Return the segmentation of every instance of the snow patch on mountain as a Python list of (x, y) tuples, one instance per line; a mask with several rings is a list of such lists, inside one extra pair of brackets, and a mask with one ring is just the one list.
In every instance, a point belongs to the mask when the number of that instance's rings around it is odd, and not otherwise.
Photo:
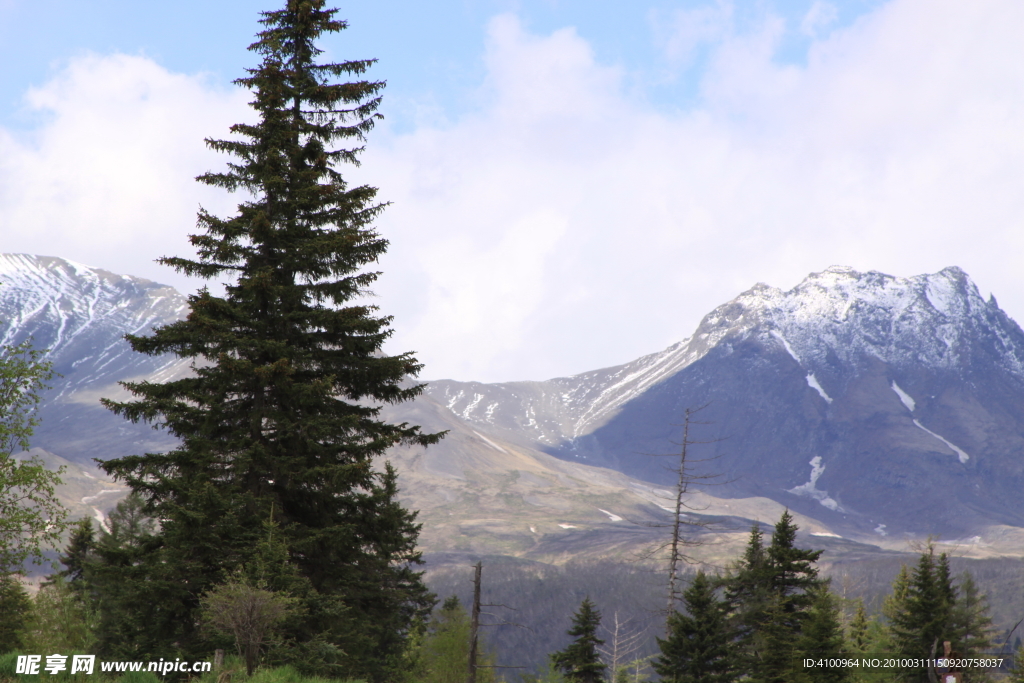
[(890, 386), (900, 399), (903, 404), (909, 411), (913, 412), (916, 407), (916, 402), (912, 397), (899, 387), (899, 385), (893, 380)]
[(821, 475), (825, 470), (821, 456), (816, 456), (810, 461), (811, 469), (810, 478), (808, 482), (799, 486), (789, 489), (789, 493), (812, 498), (828, 509), (835, 511), (841, 510), (840, 506), (835, 500), (828, 496), (827, 492), (817, 489), (816, 484)]
[(916, 418), (912, 421), (917, 427), (943, 443), (957, 455), (960, 462), (965, 464), (970, 458), (970, 456), (960, 448), (956, 446), (940, 435), (923, 426)]
[(801, 361), (792, 347), (783, 335), (776, 330), (771, 330), (771, 335), (780, 341), (787, 352), (799, 365), (802, 365)]
[(495, 449), (502, 453), (509, 454), (507, 450), (502, 447), (489, 439), (485, 436), (474, 430), (473, 433), (480, 438), (485, 442)]
[(809, 373), (806, 377), (806, 380), (809, 386), (817, 391), (817, 392), (827, 403), (831, 404), (833, 400), (825, 391), (822, 387), (813, 373)]

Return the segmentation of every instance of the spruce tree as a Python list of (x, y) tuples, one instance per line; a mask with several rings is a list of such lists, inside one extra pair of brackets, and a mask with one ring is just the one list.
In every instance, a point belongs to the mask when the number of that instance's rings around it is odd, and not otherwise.
[(236, 82), (252, 91), (258, 122), (232, 126), (233, 140), (207, 140), (209, 147), (235, 157), (226, 171), (201, 175), (200, 182), (245, 194), (236, 214), (225, 219), (200, 210), (199, 233), (191, 237), (199, 258), (164, 258), (161, 262), (189, 275), (227, 282), (222, 297), (205, 288), (189, 298), (188, 318), (160, 328), (150, 337), (128, 336), (135, 351), (152, 355), (171, 353), (193, 360), (193, 376), (164, 383), (143, 381), (125, 384), (137, 400), (105, 404), (128, 420), (152, 422), (179, 438), (181, 445), (167, 453), (136, 455), (105, 462), (104, 468), (139, 494), (161, 526), (132, 586), (155, 605), (141, 632), (131, 638), (146, 655), (198, 654), (204, 649), (196, 618), (200, 596), (251, 559), (270, 511), (274, 509), (292, 561), (313, 588), (305, 603), (305, 620), (288, 636), (312, 649), (302, 663), (333, 675), (386, 680), (401, 660), (411, 622), (433, 602), (414, 566), (418, 562), (416, 517), (398, 504), (395, 470), (376, 463), (395, 444), (427, 445), (439, 439), (407, 424), (390, 424), (380, 419), (380, 405), (412, 399), (423, 387), (402, 384), (422, 367), (410, 354), (381, 354), (391, 320), (360, 300), (379, 274), (365, 269), (383, 254), (388, 244), (370, 226), (382, 208), (370, 186), (349, 187), (336, 167), (357, 161), (360, 145), (376, 120), (382, 82), (334, 80), (364, 73), (373, 60), (318, 64), (318, 37), (347, 27), (321, 0), (287, 0), (285, 8), (262, 14), (263, 30), (250, 48), (262, 61)]
[(732, 634), (727, 622), (724, 603), (716, 597), (712, 584), (702, 570), (697, 575), (682, 596), (687, 614), (675, 612), (669, 617), (670, 633), (667, 639), (657, 639), (661, 654), (653, 663), (653, 668), (663, 681), (674, 683), (728, 683), (735, 680), (733, 659)]
[(600, 659), (597, 647), (605, 642), (596, 635), (602, 617), (588, 597), (583, 600), (578, 611), (574, 614), (572, 626), (567, 633), (576, 639), (565, 649), (551, 655), (551, 663), (563, 674), (567, 683), (598, 683), (602, 681), (607, 667)]
[[(812, 600), (797, 648), (800, 657), (829, 660), (838, 660), (851, 657), (840, 621), (840, 611), (836, 598), (828, 588), (828, 583), (824, 582), (810, 590)], [(817, 683), (846, 683), (852, 679), (850, 669), (842, 667), (831, 666), (818, 669), (813, 672), (813, 680)], [(866, 637), (866, 621), (864, 627)]]
[(83, 591), (86, 583), (85, 577), (86, 567), (93, 557), (95, 544), (95, 531), (92, 524), (92, 519), (87, 516), (78, 520), (73, 526), (69, 541), (64, 553), (59, 555), (58, 559), (65, 568), (51, 576), (44, 585), (48, 585), (55, 581), (57, 577), (64, 579), (73, 590)]
[[(960, 575), (956, 592), (958, 596), (951, 612), (951, 619), (956, 645), (957, 652), (966, 658), (981, 657), (992, 648), (994, 632), (992, 619), (989, 614), (989, 606), (987, 598), (978, 588), (970, 572), (966, 571)], [(976, 669), (969, 669), (964, 672), (964, 683), (987, 683), (993, 679), (987, 671)]]
[(745, 668), (749, 668), (757, 625), (763, 621), (763, 616), (771, 602), (770, 575), (766, 552), (763, 543), (763, 534), (759, 525), (755, 524), (752, 529), (742, 558), (725, 581), (725, 599), (730, 616), (730, 626), (737, 636), (740, 654)]
[[(936, 562), (933, 549), (930, 545), (921, 556), (917, 565), (909, 577), (904, 572), (897, 580), (898, 585), (894, 585), (894, 599), (890, 606), (890, 631), (893, 644), (898, 654), (908, 659), (916, 658), (923, 659), (942, 654), (942, 643), (948, 639), (956, 646), (955, 631), (951, 620), (953, 605), (949, 598), (955, 594), (948, 572), (942, 570), (942, 565), (949, 560)], [(901, 674), (905, 680), (917, 683), (927, 683), (928, 673), (924, 666), (905, 670)], [(902, 596), (896, 598), (897, 589)]]
[(858, 654), (862, 654), (866, 653), (868, 645), (869, 623), (863, 599), (857, 599), (857, 605), (854, 616), (849, 626), (849, 645), (853, 653)]
[(797, 644), (813, 600), (812, 591), (820, 585), (815, 564), (822, 551), (806, 550), (794, 547), (797, 528), (787, 509), (776, 525), (770, 545), (764, 549), (760, 529), (754, 528), (742, 561), (727, 582), (726, 598), (738, 635), (740, 669), (754, 681), (789, 683), (802, 675), (798, 666), (799, 654)]
[(24, 646), (32, 614), (32, 601), (18, 575), (10, 573), (0, 573), (0, 655), (17, 650)]

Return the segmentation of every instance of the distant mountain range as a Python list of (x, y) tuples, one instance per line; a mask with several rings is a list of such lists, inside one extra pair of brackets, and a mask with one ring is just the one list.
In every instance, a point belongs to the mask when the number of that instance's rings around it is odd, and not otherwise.
[(994, 525), (1024, 527), (1024, 332), (991, 300), (985, 301), (967, 275), (957, 267), (908, 279), (835, 267), (811, 275), (788, 293), (760, 283), (707, 315), (691, 338), (626, 365), (549, 381), (490, 384), (444, 381), (430, 382), (428, 394), (477, 428), (565, 459), (611, 468), (646, 481), (670, 484), (674, 477), (653, 454), (674, 451), (684, 409), (705, 406), (696, 438), (716, 442), (696, 449), (699, 471), (724, 475), (715, 495), (766, 497), (817, 518), (847, 534), (972, 536)]
[[(676, 452), (683, 410), (703, 406), (693, 436), (708, 443), (690, 449), (697, 474), (721, 474), (720, 485), (695, 495), (693, 515), (717, 519), (736, 536), (725, 545), (734, 549), (752, 520), (774, 522), (785, 505), (796, 511), (803, 530), (821, 546), (852, 554), (905, 548), (905, 540), (932, 534), (977, 554), (1022, 554), (1024, 545), (1024, 333), (956, 267), (908, 279), (836, 267), (812, 275), (788, 293), (760, 284), (708, 314), (690, 339), (625, 365), (546, 381), (491, 384), (431, 380), (423, 398), (385, 410), (389, 417), (451, 432), (436, 448), (395, 451), (403, 493), (410, 507), (420, 509), (425, 550), (434, 554), (485, 553), (556, 562), (572, 557), (628, 555), (659, 540), (667, 514), (666, 487), (675, 481), (657, 454)], [(92, 459), (165, 449), (174, 442), (162, 432), (121, 420), (98, 405), (98, 398), (123, 396), (116, 382), (136, 377), (167, 378), (189, 372), (188, 361), (135, 355), (121, 337), (181, 318), (188, 310), (186, 298), (169, 287), (51, 257), (0, 254), (0, 339), (9, 344), (31, 336), (63, 374), (47, 397), (34, 445), (88, 469)]]

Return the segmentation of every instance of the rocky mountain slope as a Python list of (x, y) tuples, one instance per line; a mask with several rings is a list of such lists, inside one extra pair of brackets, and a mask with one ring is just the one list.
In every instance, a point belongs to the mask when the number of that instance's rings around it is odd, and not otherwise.
[[(406, 504), (421, 511), (424, 547), (437, 558), (489, 553), (554, 563), (573, 557), (634, 557), (663, 537), (672, 476), (653, 454), (676, 453), (682, 410), (706, 405), (691, 436), (706, 443), (690, 448), (696, 473), (721, 473), (719, 484), (692, 497), (693, 518), (718, 521), (719, 544), (707, 553), (727, 558), (753, 520), (774, 522), (785, 505), (798, 512), (803, 531), (834, 553), (852, 555), (905, 548), (906, 539), (935, 533), (977, 555), (1009, 553), (1024, 547), (1024, 501), (1017, 493), (1024, 482), (1024, 333), (957, 268), (908, 279), (832, 267), (786, 292), (760, 284), (707, 315), (691, 338), (625, 365), (547, 381), (488, 384), (444, 380), (430, 382), (426, 394), (414, 403), (386, 407), (387, 417), (450, 433), (438, 447), (394, 451)], [(9, 344), (31, 336), (63, 373), (47, 396), (34, 445), (82, 470), (75, 481), (88, 483), (92, 460), (163, 449), (173, 444), (166, 434), (121, 420), (98, 405), (99, 397), (122, 397), (117, 381), (141, 377), (166, 378), (190, 371), (185, 361), (134, 355), (122, 337), (177, 319), (187, 311), (187, 300), (169, 287), (48, 257), (0, 254), (0, 339)], [(75, 502), (89, 513), (103, 512), (97, 501), (113, 501), (109, 483), (98, 480), (90, 491), (75, 489)]]
[(969, 536), (1024, 525), (1024, 456), (1024, 333), (956, 267), (908, 279), (835, 267), (812, 275), (788, 293), (760, 283), (707, 315), (691, 338), (626, 365), (545, 382), (490, 384), (432, 381), (427, 392), (473, 426), (566, 459), (612, 468), (643, 480), (666, 483), (673, 477), (650, 455), (675, 451), (683, 409), (704, 406), (697, 439), (715, 442), (695, 449), (698, 471), (723, 473), (719, 495), (768, 497), (852, 534)]
[(140, 378), (167, 378), (187, 370), (187, 364), (173, 357), (151, 357), (134, 353), (123, 338), (125, 334), (145, 334), (155, 325), (165, 324), (188, 314), (187, 298), (170, 287), (139, 278), (115, 274), (58, 258), (17, 254), (0, 254), (0, 344), (15, 344), (30, 338), (36, 348), (45, 349), (58, 375), (40, 410), (41, 423), (32, 444), (78, 463), (168, 447), (173, 442), (147, 426), (130, 424), (100, 406), (99, 398), (125, 396), (116, 382)]

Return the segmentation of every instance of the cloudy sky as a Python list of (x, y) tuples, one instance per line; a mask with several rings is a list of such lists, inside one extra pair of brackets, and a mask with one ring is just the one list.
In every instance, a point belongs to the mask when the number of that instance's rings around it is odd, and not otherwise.
[[(547, 378), (618, 364), (686, 338), (706, 312), (760, 281), (787, 289), (833, 263), (909, 276), (959, 264), (1018, 321), (1024, 320), (1024, 4), (1017, 0), (652, 0), (375, 0), (339, 5), (351, 28), (322, 44), (331, 59), (379, 58), (371, 77), (387, 81), (383, 122), (370, 137), (361, 168), (346, 170), (352, 181), (373, 184), (391, 205), (377, 227), (392, 244), (375, 291), (382, 312), (396, 316), (391, 351), (415, 350), (426, 366), (423, 376), (491, 381)], [(198, 206), (227, 215), (236, 198), (194, 183), (197, 173), (222, 167), (226, 159), (205, 151), (203, 138), (224, 136), (230, 124), (250, 118), (247, 93), (231, 85), (255, 59), (245, 50), (269, 1), (0, 0), (0, 251), (53, 255), (194, 290), (199, 284), (152, 262), (161, 255), (187, 255)]]

